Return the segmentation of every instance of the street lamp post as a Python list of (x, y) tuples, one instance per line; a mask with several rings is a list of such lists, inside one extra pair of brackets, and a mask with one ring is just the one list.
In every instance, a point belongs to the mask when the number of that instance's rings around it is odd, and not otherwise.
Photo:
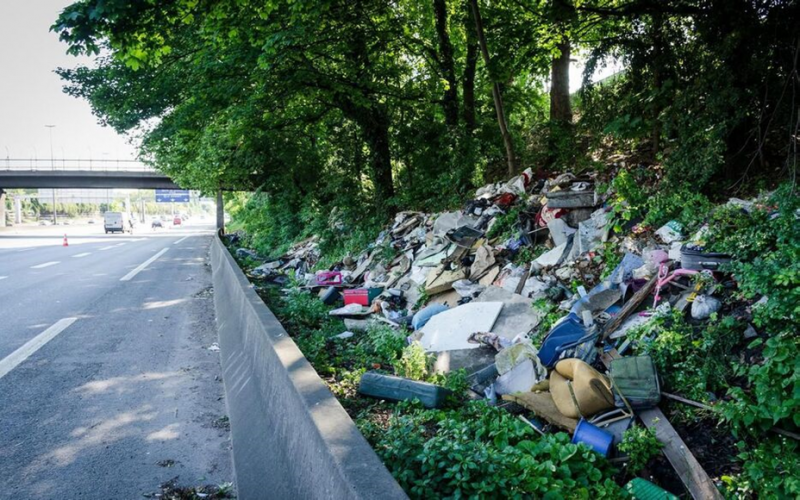
[[(49, 129), (50, 146), (51, 158), (51, 169), (54, 170), (53, 138), (53, 128), (55, 128), (55, 125), (45, 125), (45, 127)], [(54, 186), (53, 191), (53, 224), (56, 225), (57, 223), (57, 216), (56, 193), (56, 189)]]

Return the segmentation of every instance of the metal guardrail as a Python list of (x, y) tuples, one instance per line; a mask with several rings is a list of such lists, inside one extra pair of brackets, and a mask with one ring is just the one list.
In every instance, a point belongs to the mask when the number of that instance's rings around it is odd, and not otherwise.
[(79, 159), (18, 159), (6, 158), (0, 160), (0, 171), (37, 172), (71, 171), (122, 172), (147, 172), (158, 173), (157, 170), (137, 160)]

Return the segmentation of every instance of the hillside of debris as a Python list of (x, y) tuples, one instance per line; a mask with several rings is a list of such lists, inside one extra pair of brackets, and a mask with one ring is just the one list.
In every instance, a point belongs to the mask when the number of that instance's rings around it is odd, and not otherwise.
[(656, 197), (637, 205), (630, 171), (622, 169), (612, 178), (566, 174), (540, 179), (531, 171), (479, 189), (459, 209), (437, 213), (401, 212), (361, 250), (332, 258), (323, 254), (319, 236), (300, 241), (280, 255), (264, 256), (248, 247), (252, 237), (243, 231), (225, 237), (258, 291), (365, 434), (410, 497), (535, 495), (555, 489), (570, 497), (582, 490), (592, 497), (626, 491), (639, 498), (655, 487), (679, 496), (788, 498), (800, 491), (793, 472), (800, 461), (797, 447), (800, 364), (797, 357), (800, 201), (788, 184), (750, 199), (732, 198), (718, 205), (698, 196), (677, 209), (664, 210), (664, 200)]

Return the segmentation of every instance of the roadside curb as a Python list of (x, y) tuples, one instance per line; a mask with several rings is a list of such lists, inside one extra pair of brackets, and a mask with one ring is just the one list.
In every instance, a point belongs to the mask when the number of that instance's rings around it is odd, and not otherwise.
[(288, 335), (278, 320), (262, 301), (217, 234), (211, 246), (211, 265), (224, 386), (230, 421), (237, 489), (240, 499), (275, 498), (365, 499), (380, 498), (408, 498), (359, 431), (352, 420)]

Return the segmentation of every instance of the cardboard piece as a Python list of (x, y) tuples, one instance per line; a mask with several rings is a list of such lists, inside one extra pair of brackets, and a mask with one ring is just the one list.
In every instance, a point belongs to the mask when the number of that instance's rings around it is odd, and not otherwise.
[(441, 266), (440, 266), (432, 272), (428, 274), (425, 287), (426, 291), (429, 296), (435, 295), (452, 289), (452, 284), (456, 281), (467, 278), (463, 268), (459, 268), (454, 271), (446, 270)]
[(501, 271), (500, 267), (496, 264), (494, 267), (490, 268), (484, 276), (480, 279), (478, 283), (487, 287), (494, 283)]

